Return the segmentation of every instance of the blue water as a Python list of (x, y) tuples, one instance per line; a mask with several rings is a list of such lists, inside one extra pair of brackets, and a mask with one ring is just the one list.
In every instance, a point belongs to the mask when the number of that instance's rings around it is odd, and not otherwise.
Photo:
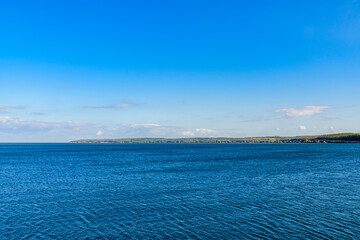
[(200, 145), (125, 145), (13, 144), (9, 145), (3, 144), (0, 149), (0, 239), (360, 239), (360, 144), (308, 144)]

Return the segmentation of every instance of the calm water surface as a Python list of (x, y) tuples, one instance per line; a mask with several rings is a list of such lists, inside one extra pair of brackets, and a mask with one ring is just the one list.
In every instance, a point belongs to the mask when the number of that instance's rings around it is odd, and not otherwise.
[(97, 145), (39, 144), (17, 145), (0, 145), (0, 239), (360, 239), (360, 144), (325, 144), (183, 145)]

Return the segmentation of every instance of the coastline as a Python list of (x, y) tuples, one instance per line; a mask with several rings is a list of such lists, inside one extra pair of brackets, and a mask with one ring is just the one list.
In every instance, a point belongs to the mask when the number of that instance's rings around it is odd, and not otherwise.
[(233, 138), (220, 137), (206, 138), (129, 138), (107, 139), (83, 139), (71, 141), (68, 143), (81, 144), (134, 144), (136, 143), (141, 144), (145, 143), (168, 144), (232, 144), (265, 143), (360, 143), (360, 133), (339, 133), (337, 134), (307, 136), (283, 137), (276, 136), (264, 137)]

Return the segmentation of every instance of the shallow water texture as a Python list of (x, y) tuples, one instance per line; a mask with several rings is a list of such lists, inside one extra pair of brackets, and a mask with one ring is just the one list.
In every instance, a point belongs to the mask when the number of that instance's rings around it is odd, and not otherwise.
[(164, 145), (151, 144), (123, 145), (30, 144), (1, 144), (0, 149), (0, 239), (7, 239), (359, 239), (360, 233), (360, 144), (287, 144), (195, 145), (174, 144)]

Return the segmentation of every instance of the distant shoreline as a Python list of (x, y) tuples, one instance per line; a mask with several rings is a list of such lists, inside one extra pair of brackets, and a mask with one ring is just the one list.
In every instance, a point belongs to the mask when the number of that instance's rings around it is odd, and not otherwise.
[(70, 143), (79, 144), (124, 144), (147, 143), (170, 144), (199, 144), (203, 143), (208, 144), (230, 144), (253, 143), (360, 143), (360, 133), (340, 133), (336, 134), (321, 135), (307, 136), (283, 137), (276, 136), (262, 137), (236, 138), (226, 138), (222, 137), (206, 138), (129, 138), (107, 139), (84, 139), (71, 141)]

